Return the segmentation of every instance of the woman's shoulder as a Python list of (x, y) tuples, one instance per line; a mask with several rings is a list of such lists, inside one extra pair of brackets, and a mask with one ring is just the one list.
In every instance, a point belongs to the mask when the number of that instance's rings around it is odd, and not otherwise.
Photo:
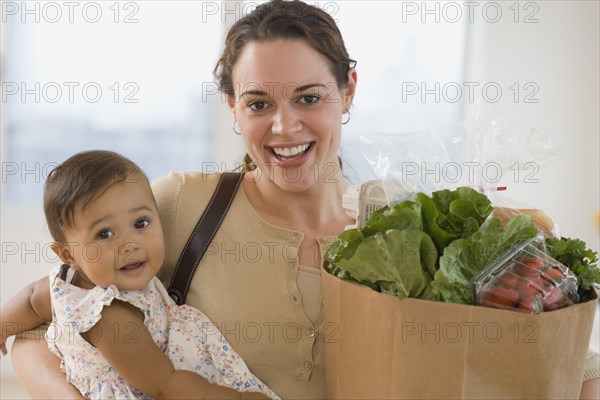
[(153, 193), (155, 197), (157, 204), (162, 215), (166, 212), (171, 213), (178, 209), (185, 209), (191, 206), (195, 209), (200, 205), (205, 205), (208, 201), (216, 188), (221, 175), (220, 173), (186, 172), (172, 172), (156, 180), (151, 183)]
[(170, 172), (170, 173), (153, 181), (151, 185), (155, 196), (159, 196), (165, 193), (171, 194), (175, 191), (181, 192), (182, 190), (197, 189), (210, 189), (210, 187), (216, 187), (217, 184), (221, 175), (220, 173), (188, 172)]
[(183, 172), (171, 172), (171, 173), (153, 182), (152, 187), (164, 234), (166, 249), (166, 257), (159, 277), (166, 283), (165, 276), (170, 276), (181, 252), (196, 224), (209, 202), (216, 188), (221, 177), (221, 173)]

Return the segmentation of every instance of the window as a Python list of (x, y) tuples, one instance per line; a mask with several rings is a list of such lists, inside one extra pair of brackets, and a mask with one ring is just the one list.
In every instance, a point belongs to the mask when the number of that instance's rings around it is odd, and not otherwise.
[(456, 90), (463, 78), (466, 36), (465, 18), (457, 19), (446, 4), (453, 2), (432, 2), (428, 5), (423, 2), (377, 1), (350, 1), (346, 2), (319, 2), (320, 6), (331, 14), (339, 25), (351, 57), (357, 61), (358, 83), (357, 93), (351, 113), (351, 121), (344, 128), (342, 156), (345, 163), (345, 173), (353, 183), (374, 179), (370, 168), (361, 153), (360, 137), (379, 133), (398, 134), (416, 132), (425, 129), (429, 124), (461, 120), (461, 96)]
[[(87, 2), (4, 2), (2, 13), (5, 42), (3, 46), (4, 75), (3, 80), (3, 200), (6, 204), (39, 206), (43, 181), (52, 167), (77, 151), (94, 148), (106, 148), (120, 152), (136, 161), (152, 179), (174, 170), (208, 170), (207, 163), (220, 163), (223, 154), (214, 148), (220, 136), (230, 134), (230, 123), (212, 77), (212, 69), (219, 53), (226, 24), (251, 11), (258, 2), (137, 1), (125, 2)], [(460, 102), (451, 100), (452, 93), (442, 87), (448, 82), (459, 82), (462, 75), (466, 24), (459, 22), (437, 21), (434, 7), (422, 21), (424, 4), (408, 2), (369, 1), (343, 2), (322, 1), (314, 4), (331, 14), (341, 29), (351, 56), (358, 61), (359, 87), (350, 122), (345, 128), (343, 152), (347, 175), (354, 182), (368, 179), (370, 171), (359, 152), (359, 137), (376, 131), (397, 133), (417, 130), (427, 123), (460, 117)], [(230, 159), (239, 159), (242, 154), (240, 141), (231, 136)], [(436, 2), (438, 15), (445, 8)]]
[(211, 71), (220, 49), (223, 24), (218, 18), (201, 18), (205, 5), (201, 2), (134, 1), (130, 2), (37, 2), (3, 2), (3, 35), (7, 37), (3, 47), (3, 153), (3, 201), (8, 205), (40, 205), (42, 185), (51, 168), (76, 152), (86, 149), (105, 148), (120, 152), (138, 163), (152, 179), (174, 170), (200, 169), (202, 162), (211, 161), (216, 109), (220, 97), (205, 95), (216, 91)]
[[(46, 176), (54, 166), (78, 151), (95, 148), (111, 149), (130, 157), (153, 179), (174, 170), (200, 170), (223, 169), (222, 161), (240, 160), (243, 152), (239, 138), (231, 129), (232, 120), (213, 82), (212, 71), (220, 51), (226, 27), (256, 6), (257, 2), (219, 1), (76, 1), (70, 2), (2, 1), (1, 8), (2, 115), (0, 129), (2, 160), (2, 259), (0, 300), (3, 304), (21, 287), (45, 274), (58, 260), (49, 249), (50, 240), (42, 214), (42, 189)], [(423, 2), (363, 1), (322, 1), (315, 4), (330, 13), (339, 24), (351, 56), (358, 61), (359, 87), (350, 123), (344, 127), (342, 156), (346, 175), (354, 182), (370, 179), (370, 171), (360, 152), (359, 137), (375, 131), (397, 133), (420, 129), (426, 122), (459, 118), (460, 102), (431, 100), (437, 90), (436, 84), (461, 81), (465, 36), (464, 19), (456, 23), (421, 22), (420, 17), (402, 4), (419, 5)], [(7, 357), (0, 360), (3, 376), (13, 374)]]

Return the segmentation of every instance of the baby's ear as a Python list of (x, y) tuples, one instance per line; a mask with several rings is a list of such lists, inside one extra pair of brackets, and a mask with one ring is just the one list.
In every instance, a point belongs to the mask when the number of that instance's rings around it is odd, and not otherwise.
[(74, 259), (69, 249), (69, 247), (59, 242), (54, 242), (51, 246), (51, 248), (56, 255), (60, 258), (63, 263), (71, 265), (74, 261)]

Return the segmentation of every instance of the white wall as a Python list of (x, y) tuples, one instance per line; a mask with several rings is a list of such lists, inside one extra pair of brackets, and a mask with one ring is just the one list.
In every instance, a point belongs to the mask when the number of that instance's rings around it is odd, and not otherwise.
[[(499, 2), (503, 14), (497, 23), (487, 22), (480, 14), (474, 13), (474, 23), (469, 26), (465, 82), (496, 83), (504, 90), (499, 102), (490, 105), (508, 121), (518, 121), (544, 131), (549, 136), (557, 155), (550, 163), (541, 166), (536, 176), (538, 183), (524, 183), (522, 177), (516, 182), (507, 182), (508, 190), (506, 196), (543, 210), (555, 220), (563, 236), (582, 238), (594, 251), (600, 250), (600, 62), (600, 1), (538, 1), (532, 2), (520, 2), (519, 22), (515, 22), (514, 2)], [(598, 351), (600, 347), (600, 313), (597, 311), (590, 347)], [(525, 103), (525, 94), (532, 94), (533, 90), (522, 90), (528, 81), (540, 90), (530, 100), (538, 99), (537, 103)], [(516, 102), (511, 87), (517, 81), (521, 90)], [(536, 19), (537, 23), (522, 23), (527, 14)], [(466, 111), (475, 106), (466, 101)], [(490, 9), (489, 20), (496, 19)], [(525, 9), (527, 3), (536, 6)], [(494, 98), (494, 93), (490, 92), (489, 99)]]
[[(508, 182), (508, 195), (542, 209), (555, 219), (563, 236), (579, 237), (596, 251), (600, 249), (599, 156), (600, 117), (599, 66), (600, 36), (599, 27), (600, 3), (596, 1), (529, 1), (538, 8), (523, 9), (525, 2), (521, 2), (519, 22), (514, 22), (515, 12), (509, 8), (514, 2), (501, 2), (503, 14), (499, 22), (490, 23), (479, 17), (470, 27), (467, 70), (465, 80), (484, 83), (497, 82), (504, 91), (501, 100), (492, 106), (509, 120), (522, 122), (547, 132), (558, 154), (552, 162), (541, 167), (537, 175), (540, 183)], [(524, 103), (524, 95), (533, 91), (522, 89), (527, 82), (531, 82), (540, 89), (533, 97), (539, 103)], [(514, 92), (509, 87), (518, 81), (521, 91), (518, 102), (513, 98)], [(532, 12), (538, 23), (522, 23), (523, 18)]]

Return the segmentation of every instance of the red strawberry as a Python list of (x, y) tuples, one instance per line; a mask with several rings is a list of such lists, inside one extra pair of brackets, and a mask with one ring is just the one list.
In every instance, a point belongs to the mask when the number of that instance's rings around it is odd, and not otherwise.
[(519, 304), (519, 311), (524, 313), (533, 314), (538, 314), (543, 310), (543, 306), (537, 294), (534, 294), (523, 297), (522, 298)]
[(539, 258), (535, 257), (528, 257), (514, 263), (514, 267), (515, 273), (520, 276), (539, 275), (545, 265), (543, 260)]
[(531, 267), (539, 270), (543, 268), (545, 264), (544, 260), (538, 257), (529, 257), (522, 260), (521, 261)]
[(550, 311), (555, 310), (562, 307), (566, 304), (565, 301), (565, 296), (562, 290), (563, 289), (559, 287), (555, 287), (542, 298), (542, 303), (544, 307), (544, 311)]
[(543, 277), (547, 282), (552, 283), (553, 286), (558, 286), (563, 280), (565, 276), (563, 272), (560, 269), (556, 268), (551, 268), (544, 272)]
[(519, 287), (521, 278), (517, 275), (514, 274), (510, 272), (506, 272), (499, 278), (496, 285), (498, 286), (502, 286), (510, 288), (515, 288)]
[(536, 276), (526, 276), (521, 279), (521, 284), (518, 289), (521, 296), (525, 297), (529, 295), (540, 293), (543, 294), (548, 292), (548, 288), (545, 286), (544, 282), (540, 277)]
[(511, 310), (516, 309), (516, 304), (519, 298), (518, 292), (514, 289), (501, 286), (496, 286), (488, 291), (484, 296), (482, 301), (482, 305), (489, 307)]

